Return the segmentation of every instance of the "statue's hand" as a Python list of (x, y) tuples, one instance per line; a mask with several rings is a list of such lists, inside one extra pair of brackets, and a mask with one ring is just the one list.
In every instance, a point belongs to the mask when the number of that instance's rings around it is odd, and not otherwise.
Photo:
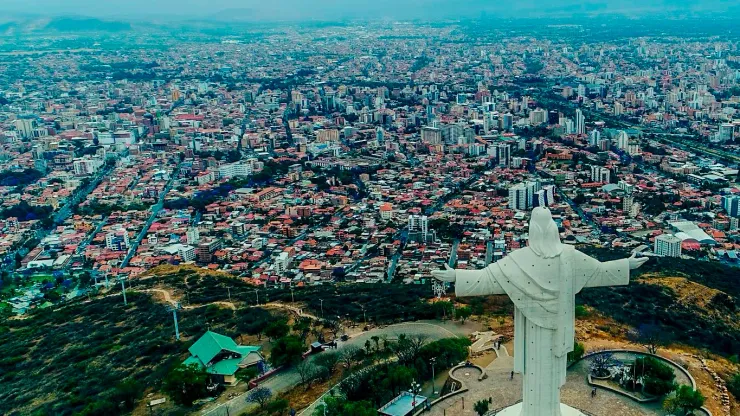
[(438, 280), (450, 283), (454, 283), (456, 279), (456, 274), (455, 270), (451, 268), (445, 262), (445, 270), (436, 270), (431, 272), (434, 278)]
[(650, 259), (646, 257), (642, 257), (638, 258), (636, 253), (632, 252), (634, 253), (628, 258), (629, 262), (629, 266), (631, 270), (632, 270), (636, 269), (640, 267)]

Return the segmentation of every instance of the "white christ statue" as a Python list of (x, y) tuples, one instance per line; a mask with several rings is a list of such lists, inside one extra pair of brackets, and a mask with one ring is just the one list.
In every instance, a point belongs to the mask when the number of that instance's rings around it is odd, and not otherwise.
[(515, 304), (514, 355), (514, 371), (523, 374), (523, 387), (522, 416), (561, 416), (560, 391), (566, 380), (567, 353), (573, 350), (575, 294), (584, 288), (628, 285), (630, 270), (642, 266), (648, 259), (634, 254), (630, 258), (606, 262), (600, 262), (567, 245), (561, 244), (557, 225), (553, 220), (549, 209), (538, 207), (533, 210), (530, 221), (528, 247), (519, 249), (482, 270), (454, 270), (445, 265), (446, 270), (431, 272), (436, 279), (447, 282), (454, 282), (456, 296), (461, 297), (507, 294)]

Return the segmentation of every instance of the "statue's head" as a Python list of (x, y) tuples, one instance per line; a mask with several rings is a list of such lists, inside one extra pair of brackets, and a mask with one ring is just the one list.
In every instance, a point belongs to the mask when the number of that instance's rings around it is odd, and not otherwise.
[(545, 207), (538, 207), (533, 209), (530, 221), (528, 245), (539, 257), (550, 258), (559, 256), (563, 250), (563, 244), (561, 243), (557, 225), (552, 218), (550, 210)]

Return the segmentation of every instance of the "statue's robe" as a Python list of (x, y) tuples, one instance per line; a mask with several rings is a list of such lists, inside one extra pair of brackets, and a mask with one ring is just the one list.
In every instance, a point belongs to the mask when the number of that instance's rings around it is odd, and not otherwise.
[(565, 382), (566, 376), (567, 353), (573, 350), (575, 294), (585, 287), (595, 287), (627, 285), (629, 281), (629, 259), (624, 259), (602, 263), (578, 251), (571, 246), (565, 245), (561, 254), (551, 258), (541, 257), (528, 247), (514, 251), (508, 256), (482, 270), (456, 270), (456, 295), (461, 297), (506, 294), (511, 298), (515, 306), (514, 361), (514, 371), (523, 374), (523, 416), (560, 416), (560, 389)]

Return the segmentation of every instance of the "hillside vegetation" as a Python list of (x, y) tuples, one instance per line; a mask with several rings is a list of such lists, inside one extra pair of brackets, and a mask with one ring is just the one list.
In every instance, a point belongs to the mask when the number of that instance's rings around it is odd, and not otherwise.
[[(591, 289), (584, 290), (577, 298), (579, 302), (592, 307), (622, 323), (635, 327), (647, 324), (657, 326), (667, 339), (727, 356), (737, 354), (740, 349), (740, 326), (736, 300), (740, 294), (740, 268), (728, 267), (718, 263), (679, 259), (657, 259), (653, 258), (633, 275), (629, 286)], [(629, 254), (613, 250), (583, 250), (603, 261), (624, 257)]]
[[(121, 296), (106, 297), (54, 311), (46, 310), (23, 320), (8, 320), (0, 330), (0, 415), (73, 415), (119, 414), (126, 411), (117, 404), (131, 396), (139, 397), (145, 390), (158, 392), (163, 377), (171, 367), (181, 361), (193, 339), (206, 331), (209, 322), (213, 330), (228, 334), (235, 333), (266, 312), (256, 307), (236, 312), (216, 307), (206, 307), (179, 311), (180, 329), (184, 337), (182, 342), (175, 341), (172, 315), (163, 304), (153, 302), (149, 295), (130, 292), (128, 296), (128, 306), (124, 307)], [(125, 380), (135, 380), (135, 388), (126, 384)]]

